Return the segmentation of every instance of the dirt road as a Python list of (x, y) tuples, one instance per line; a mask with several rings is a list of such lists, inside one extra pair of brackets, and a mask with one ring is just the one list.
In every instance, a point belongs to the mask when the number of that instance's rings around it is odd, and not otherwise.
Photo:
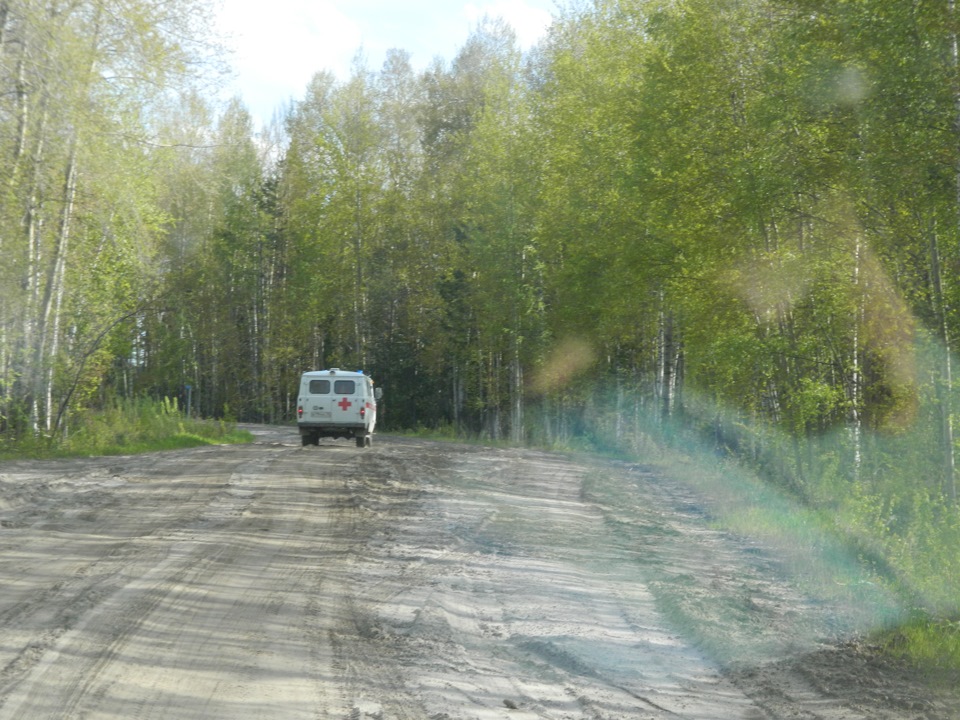
[(293, 429), (256, 427), (256, 444), (119, 458), (3, 463), (0, 477), (0, 718), (230, 719), (265, 718), (409, 719), (818, 718), (944, 718), (960, 716), (955, 698), (936, 692), (848, 639), (893, 611), (894, 601), (863, 579), (854, 602), (814, 581), (779, 549), (726, 533), (711, 520), (708, 497), (648, 467), (574, 459), (558, 454), (381, 438), (367, 451), (339, 441), (303, 448)]

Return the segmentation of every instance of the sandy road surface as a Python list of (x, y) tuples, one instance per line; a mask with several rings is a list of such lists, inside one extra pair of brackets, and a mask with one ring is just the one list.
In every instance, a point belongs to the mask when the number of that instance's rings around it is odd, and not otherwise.
[(856, 645), (831, 643), (869, 626), (893, 602), (877, 590), (848, 604), (814, 589), (775, 550), (716, 529), (700, 496), (682, 484), (638, 466), (573, 460), (560, 455), (381, 438), (367, 451), (336, 441), (304, 449), (291, 429), (256, 427), (257, 444), (132, 457), (1, 464), (0, 474), (0, 720), (55, 718), (230, 718), (466, 719), (471, 718), (823, 718), (945, 718), (958, 716), (955, 699), (931, 691)]

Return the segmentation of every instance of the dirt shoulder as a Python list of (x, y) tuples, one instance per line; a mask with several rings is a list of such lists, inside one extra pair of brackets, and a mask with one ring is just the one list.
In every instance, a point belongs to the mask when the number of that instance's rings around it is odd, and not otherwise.
[(433, 720), (477, 718), (950, 718), (960, 716), (958, 699), (855, 641), (897, 612), (896, 600), (854, 570), (848, 557), (819, 558), (822, 548), (786, 549), (724, 531), (712, 516), (709, 496), (649, 466), (577, 459), (558, 454), (380, 437), (366, 451), (336, 440), (301, 448), (295, 429), (252, 426), (256, 443), (122, 458), (0, 463), (0, 720), (11, 718), (429, 718)]
[(758, 706), (766, 709), (771, 717), (787, 717), (799, 707), (810, 706), (812, 698), (822, 698), (817, 715), (793, 715), (799, 717), (832, 718), (870, 717), (888, 720), (943, 718), (960, 718), (960, 698), (957, 693), (958, 677), (941, 674), (935, 678), (924, 674), (908, 663), (889, 657), (878, 646), (851, 640), (818, 651), (731, 673), (731, 679), (748, 693)]

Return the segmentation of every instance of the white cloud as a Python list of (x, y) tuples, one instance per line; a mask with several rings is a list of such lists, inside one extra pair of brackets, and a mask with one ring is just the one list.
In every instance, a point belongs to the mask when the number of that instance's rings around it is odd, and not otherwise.
[(485, 15), (503, 18), (515, 29), (521, 48), (528, 49), (537, 42), (551, 22), (551, 13), (546, 8), (553, 0), (478, 0), (458, 4), (449, 0), (420, 0), (401, 3), (396, 0), (268, 0), (265, 4), (244, 0), (221, 0), (218, 25), (225, 43), (235, 51), (231, 61), (238, 78), (230, 90), (239, 95), (259, 122), (267, 122), (281, 103), (301, 98), (311, 77), (318, 71), (330, 70), (341, 80), (348, 78), (354, 56), (362, 49), (370, 70), (379, 70), (388, 48), (401, 48), (410, 52), (415, 69), (424, 69), (436, 56), (451, 61), (467, 39), (469, 33)]
[(536, 7), (518, 0), (494, 0), (490, 2), (468, 3), (464, 6), (463, 13), (473, 26), (486, 15), (493, 18), (501, 17), (509, 23), (516, 33), (519, 45), (524, 49), (529, 49), (543, 36), (552, 19), (551, 13), (542, 7)]
[(339, 10), (333, 1), (271, 0), (268, 5), (225, 0), (224, 10), (219, 17), (220, 28), (226, 42), (233, 51), (232, 64), (238, 76), (237, 90), (253, 113), (262, 119), (269, 116), (279, 103), (287, 99), (301, 97), (310, 79), (318, 70), (329, 69), (339, 77), (347, 77), (351, 58), (361, 43), (361, 31), (357, 22)]

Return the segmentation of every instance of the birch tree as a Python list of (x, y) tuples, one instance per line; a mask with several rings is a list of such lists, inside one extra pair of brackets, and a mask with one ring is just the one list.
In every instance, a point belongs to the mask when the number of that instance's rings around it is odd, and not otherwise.
[[(18, 433), (28, 429), (50, 432), (63, 413), (53, 410), (59, 393), (58, 358), (70, 363), (87, 353), (90, 339), (78, 336), (78, 326), (67, 327), (68, 302), (103, 314), (103, 325), (111, 325), (111, 312), (122, 316), (126, 309), (73, 302), (84, 289), (74, 276), (80, 268), (74, 258), (101, 258), (135, 236), (148, 245), (156, 239), (153, 216), (150, 183), (137, 182), (123, 187), (125, 168), (136, 174), (144, 172), (149, 110), (173, 88), (186, 85), (188, 60), (195, 57), (199, 39), (192, 29), (202, 15), (202, 6), (192, 0), (178, 2), (94, 0), (87, 2), (50, 2), (41, 3), (4, 2), (2, 14), (3, 92), (0, 96), (0, 149), (11, 172), (5, 177), (0, 206), (5, 252), (10, 258), (3, 302), (3, 402), (6, 427)], [(130, 273), (140, 273), (149, 262), (149, 247), (126, 246), (123, 268)], [(132, 277), (130, 283), (144, 289), (150, 286)]]

